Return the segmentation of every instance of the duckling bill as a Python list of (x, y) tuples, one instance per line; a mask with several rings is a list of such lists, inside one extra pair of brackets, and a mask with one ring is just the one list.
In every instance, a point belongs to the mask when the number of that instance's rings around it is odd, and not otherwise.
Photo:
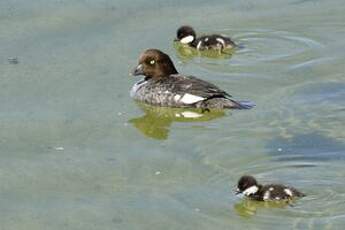
[(241, 102), (233, 100), (230, 95), (213, 84), (192, 76), (188, 76), (179, 74), (169, 56), (161, 51), (156, 49), (149, 49), (142, 53), (139, 59), (139, 63), (132, 73), (135, 76), (143, 74), (144, 78), (135, 84), (132, 88), (130, 94), (135, 100), (149, 104), (158, 106), (186, 108), (217, 109), (250, 109), (255, 105), (249, 101)]

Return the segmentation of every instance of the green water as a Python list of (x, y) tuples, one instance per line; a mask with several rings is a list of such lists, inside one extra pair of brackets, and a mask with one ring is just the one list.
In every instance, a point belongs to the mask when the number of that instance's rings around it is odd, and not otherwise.
[[(345, 26), (345, 6), (341, 0), (320, 1), (278, 0), (215, 1), (103, 0), (48, 1), (38, 0), (1, 0), (0, 8), (0, 229), (12, 230), (51, 229), (102, 229), (137, 230), (174, 229), (343, 229), (345, 222), (345, 126)], [(183, 118), (183, 113), (191, 111), (145, 107), (136, 103), (129, 97), (129, 89), (139, 78), (129, 77), (128, 72), (136, 65), (139, 54), (147, 48), (158, 48), (168, 53), (181, 73), (191, 74), (219, 85), (237, 99), (250, 99), (258, 105), (253, 110), (206, 113), (195, 119)], [(177, 27), (187, 23), (193, 25), (197, 31), (222, 33), (230, 36), (243, 47), (229, 58), (184, 57), (175, 49), (173, 41)], [(240, 200), (232, 193), (238, 178), (245, 173), (254, 175), (263, 183), (281, 182), (295, 186), (305, 193), (306, 197), (289, 206), (272, 205)]]

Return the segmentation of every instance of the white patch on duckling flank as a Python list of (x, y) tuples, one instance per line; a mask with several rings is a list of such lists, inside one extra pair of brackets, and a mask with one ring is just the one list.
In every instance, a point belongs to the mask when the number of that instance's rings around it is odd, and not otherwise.
[(293, 195), (291, 190), (289, 189), (284, 189), (284, 191), (288, 196), (292, 197)]
[(224, 46), (225, 46), (225, 42), (224, 39), (220, 38), (216, 38), (216, 40), (222, 44)]
[(203, 41), (199, 41), (196, 48), (197, 49), (199, 50), (201, 46), (202, 42)]
[(198, 96), (186, 93), (181, 99), (181, 103), (182, 102), (185, 104), (193, 104), (200, 101), (204, 100), (205, 98)]
[(269, 200), (270, 198), (270, 191), (267, 191), (264, 193), (263, 200)]
[(195, 38), (191, 35), (187, 36), (181, 39), (180, 42), (184, 44), (187, 44), (193, 41), (194, 39)]
[(252, 186), (246, 189), (242, 192), (245, 196), (248, 196), (254, 194), (259, 190), (257, 186), (255, 185)]

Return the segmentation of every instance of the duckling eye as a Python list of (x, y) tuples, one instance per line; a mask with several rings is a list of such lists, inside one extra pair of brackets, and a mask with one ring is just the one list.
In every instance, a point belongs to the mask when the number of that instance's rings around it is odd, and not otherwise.
[(155, 60), (151, 60), (149, 63), (151, 64), (149, 65), (154, 65), (155, 64)]

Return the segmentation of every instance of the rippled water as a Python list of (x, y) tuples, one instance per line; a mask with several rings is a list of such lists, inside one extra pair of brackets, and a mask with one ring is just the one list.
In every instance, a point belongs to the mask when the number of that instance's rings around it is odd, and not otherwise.
[[(0, 2), (0, 102), (1, 129), (0, 134), (0, 229), (257, 229), (343, 229), (345, 222), (345, 143), (344, 139), (345, 107), (345, 39), (345, 6), (341, 0), (324, 1), (310, 0), (216, 1), (130, 1), (120, 0), (78, 1), (6, 0)], [(160, 48), (170, 55), (180, 72), (197, 76), (221, 86), (237, 99), (250, 99), (258, 105), (253, 110), (206, 113), (190, 110), (156, 108), (135, 103), (129, 96), (129, 88), (139, 79), (128, 76), (128, 71), (136, 65), (139, 53), (147, 48)], [(181, 51), (173, 44), (176, 28), (185, 23), (193, 25), (197, 31), (222, 33), (231, 36), (241, 47), (232, 55), (215, 58)], [(269, 204), (238, 199), (232, 193), (238, 178), (245, 173), (254, 175), (263, 183), (280, 182), (296, 186), (308, 196), (289, 205)]]

